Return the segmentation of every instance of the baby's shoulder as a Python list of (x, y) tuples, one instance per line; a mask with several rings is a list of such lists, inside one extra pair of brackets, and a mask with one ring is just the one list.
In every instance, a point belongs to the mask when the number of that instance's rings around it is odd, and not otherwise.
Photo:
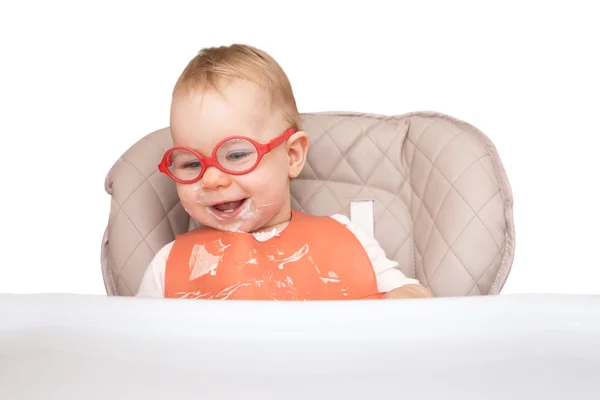
[(370, 245), (374, 243), (375, 239), (369, 236), (366, 231), (356, 224), (352, 222), (350, 218), (343, 214), (335, 214), (328, 216), (335, 220), (343, 225), (364, 245)]
[(328, 216), (333, 219), (347, 227), (351, 228), (351, 224), (352, 225), (350, 220), (346, 215), (342, 214), (335, 214)]

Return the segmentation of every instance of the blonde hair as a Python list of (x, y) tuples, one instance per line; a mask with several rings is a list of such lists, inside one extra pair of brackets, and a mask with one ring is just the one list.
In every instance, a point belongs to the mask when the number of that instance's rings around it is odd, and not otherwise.
[(270, 98), (271, 107), (278, 108), (289, 127), (300, 129), (300, 117), (290, 82), (282, 67), (267, 53), (252, 46), (240, 44), (234, 44), (229, 46), (212, 47), (202, 49), (187, 65), (177, 81), (173, 91), (173, 97), (181, 90), (210, 89), (219, 91), (219, 85), (228, 80), (241, 79), (251, 81), (266, 91)]

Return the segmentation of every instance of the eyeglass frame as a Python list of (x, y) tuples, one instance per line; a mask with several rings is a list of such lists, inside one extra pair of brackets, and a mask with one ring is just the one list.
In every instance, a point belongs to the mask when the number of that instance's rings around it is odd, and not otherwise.
[[(159, 172), (164, 173), (176, 182), (182, 184), (192, 184), (198, 182), (206, 172), (209, 167), (214, 167), (225, 173), (238, 176), (252, 172), (258, 165), (264, 156), (283, 143), (298, 130), (294, 128), (289, 128), (282, 134), (266, 143), (261, 143), (251, 138), (242, 135), (230, 136), (223, 139), (216, 145), (210, 157), (203, 157), (200, 153), (195, 150), (185, 146), (176, 146), (169, 149), (165, 152), (160, 163), (158, 165)], [(221, 166), (217, 159), (217, 152), (221, 145), (231, 140), (236, 139), (246, 140), (251, 143), (256, 149), (258, 153), (255, 163), (247, 169), (242, 171), (230, 171)], [(172, 165), (171, 154), (177, 150), (184, 150), (189, 152), (196, 156), (201, 165), (201, 170), (196, 178), (189, 180), (183, 180), (176, 177), (168, 168)]]

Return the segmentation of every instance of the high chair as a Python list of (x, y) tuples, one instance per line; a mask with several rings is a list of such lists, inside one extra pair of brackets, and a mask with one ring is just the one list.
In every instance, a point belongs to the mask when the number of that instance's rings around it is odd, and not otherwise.
[[(422, 112), (391, 116), (344, 112), (303, 113), (302, 129), (310, 135), (310, 147), (307, 162), (301, 175), (291, 183), (292, 208), (316, 215), (345, 214), (354, 223), (376, 238), (389, 258), (396, 260), (404, 275), (417, 279), (439, 297), (499, 294), (507, 279), (514, 258), (515, 232), (513, 221), (513, 197), (507, 175), (495, 147), (488, 137), (470, 124), (440, 113)], [(185, 211), (178, 200), (175, 183), (156, 168), (163, 154), (172, 144), (168, 127), (148, 134), (126, 151), (113, 166), (106, 177), (105, 188), (111, 199), (110, 215), (102, 241), (101, 262), (107, 295), (131, 296), (136, 293), (146, 268), (157, 251), (179, 234), (198, 227)]]

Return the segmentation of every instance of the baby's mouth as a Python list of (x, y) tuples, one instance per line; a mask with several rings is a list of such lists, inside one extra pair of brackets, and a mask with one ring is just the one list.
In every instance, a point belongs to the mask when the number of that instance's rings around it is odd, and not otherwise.
[(243, 206), (248, 200), (247, 198), (239, 200), (221, 203), (212, 205), (209, 208), (218, 218), (223, 219), (232, 219), (238, 216), (243, 208)]

